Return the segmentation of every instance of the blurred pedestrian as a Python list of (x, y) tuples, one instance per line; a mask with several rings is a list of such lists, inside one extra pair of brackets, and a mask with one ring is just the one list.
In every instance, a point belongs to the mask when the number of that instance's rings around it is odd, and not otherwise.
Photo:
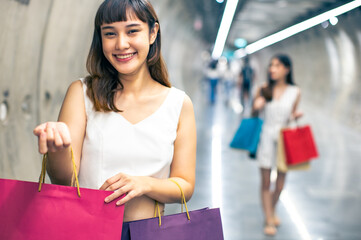
[(206, 78), (209, 84), (209, 100), (211, 104), (214, 104), (216, 100), (217, 92), (217, 86), (220, 78), (220, 74), (217, 68), (218, 62), (217, 60), (211, 60), (211, 61), (208, 66), (205, 73), (206, 74)]
[(232, 91), (235, 85), (235, 75), (231, 68), (230, 62), (227, 62), (227, 67), (224, 72), (222, 78), (224, 90), (224, 101), (226, 105), (229, 105)]
[(293, 78), (292, 61), (287, 55), (280, 54), (272, 57), (268, 70), (268, 82), (258, 89), (253, 104), (253, 111), (258, 112), (262, 111), (264, 116), (264, 121), (257, 153), (257, 158), (260, 169), (261, 177), (261, 197), (263, 210), (265, 218), (264, 234), (269, 235), (275, 235), (277, 231), (276, 227), (280, 225), (280, 220), (275, 213), (277, 202), (285, 184), (286, 173), (278, 171), (274, 192), (270, 188), (271, 182), (270, 178), (271, 174), (271, 169), (276, 167), (277, 142), (281, 128), (286, 127), (290, 119), (301, 117), (303, 113), (296, 111), (301, 97), (300, 88), (295, 85)]
[(251, 96), (251, 91), (254, 79), (254, 72), (251, 66), (250, 67), (249, 56), (246, 56), (244, 60), (244, 64), (241, 70), (240, 75), (240, 87), (241, 91), (240, 92), (241, 96), (240, 97), (241, 99), (241, 103), (245, 109), (246, 105), (250, 102)]

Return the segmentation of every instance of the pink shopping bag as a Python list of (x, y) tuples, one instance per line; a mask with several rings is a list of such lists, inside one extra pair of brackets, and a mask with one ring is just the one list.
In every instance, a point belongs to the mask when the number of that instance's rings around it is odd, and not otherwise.
[(112, 240), (121, 240), (124, 206), (116, 206), (115, 201), (108, 204), (104, 203), (105, 196), (109, 196), (111, 192), (83, 188), (79, 188), (81, 195), (77, 196), (77, 187), (72, 187), (48, 184), (43, 184), (39, 193), (39, 183), (14, 180), (0, 179), (0, 240), (70, 240), (74, 239), (79, 240), (97, 240), (101, 239)]

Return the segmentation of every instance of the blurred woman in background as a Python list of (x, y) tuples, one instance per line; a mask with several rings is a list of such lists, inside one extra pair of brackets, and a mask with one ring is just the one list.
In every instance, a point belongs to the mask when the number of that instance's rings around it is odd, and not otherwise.
[(262, 111), (264, 115), (264, 121), (257, 153), (257, 158), (261, 172), (261, 197), (263, 210), (265, 218), (264, 234), (269, 235), (275, 235), (277, 231), (276, 227), (280, 225), (280, 221), (275, 212), (276, 206), (285, 183), (286, 174), (282, 172), (278, 171), (275, 188), (272, 192), (270, 188), (271, 182), (270, 178), (272, 168), (276, 168), (277, 143), (280, 131), (282, 128), (287, 126), (290, 120), (301, 117), (303, 113), (296, 111), (301, 97), (300, 88), (295, 85), (293, 78), (293, 72), (291, 59), (286, 55), (280, 54), (272, 57), (268, 70), (268, 81), (258, 89), (253, 102), (253, 111), (258, 112)]

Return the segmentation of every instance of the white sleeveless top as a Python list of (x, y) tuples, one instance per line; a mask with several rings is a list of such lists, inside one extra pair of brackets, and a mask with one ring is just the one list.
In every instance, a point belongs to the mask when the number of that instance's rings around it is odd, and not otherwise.
[(279, 99), (267, 102), (264, 108), (264, 121), (260, 138), (260, 140), (257, 152), (257, 159), (260, 167), (265, 168), (271, 168), (276, 166), (277, 143), (280, 131), (283, 127), (286, 127), (290, 119), (294, 105), (296, 101), (299, 92), (299, 88), (293, 85), (289, 85)]
[(82, 78), (87, 119), (86, 134), (84, 140), (80, 165), (79, 178), (80, 186), (83, 187), (96, 189), (100, 188), (107, 179), (119, 173), (123, 173), (134, 176), (149, 176), (159, 178), (169, 178), (170, 166), (173, 158), (174, 142), (176, 138), (177, 129), (179, 118), (185, 95), (184, 92), (173, 87), (170, 90), (166, 98), (159, 108), (152, 114), (143, 120), (135, 124), (129, 123), (121, 114), (114, 112), (96, 112), (93, 108), (93, 104), (86, 94), (86, 86)]

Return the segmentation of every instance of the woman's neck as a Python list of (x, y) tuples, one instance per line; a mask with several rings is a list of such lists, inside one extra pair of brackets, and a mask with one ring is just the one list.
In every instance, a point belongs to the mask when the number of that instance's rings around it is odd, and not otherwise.
[(130, 93), (134, 94), (138, 94), (140, 93), (149, 87), (153, 82), (154, 81), (151, 76), (148, 69), (145, 69), (145, 70), (137, 72), (136, 74), (128, 75), (120, 75), (119, 78), (124, 88), (122, 89), (122, 93), (125, 94)]
[(277, 81), (276, 82), (275, 86), (283, 88), (282, 87), (288, 86), (287, 85), (286, 79), (281, 79)]

